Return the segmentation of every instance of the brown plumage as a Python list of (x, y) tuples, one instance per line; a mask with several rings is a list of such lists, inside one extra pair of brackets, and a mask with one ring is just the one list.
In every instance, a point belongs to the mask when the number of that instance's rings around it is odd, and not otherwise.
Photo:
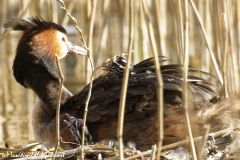
[[(70, 42), (68, 42), (65, 29), (61, 26), (55, 23), (36, 18), (30, 18), (27, 20), (20, 20), (12, 19), (4, 25), (15, 30), (20, 30), (24, 32), (22, 37), (19, 42), (15, 59), (13, 65), (13, 72), (17, 82), (24, 86), (33, 90), (37, 96), (36, 104), (33, 110), (33, 128), (37, 141), (44, 143), (48, 146), (52, 146), (56, 145), (55, 124), (55, 110), (59, 87), (59, 76), (54, 57), (56, 53), (61, 59), (69, 52), (74, 52), (78, 54), (86, 54), (85, 50), (73, 45), (69, 47)], [(125, 111), (124, 135), (123, 136), (125, 142), (132, 141), (137, 144), (137, 148), (142, 150), (149, 149), (157, 140), (157, 123), (156, 110), (157, 112), (156, 87), (157, 83), (154, 66), (153, 59), (149, 58), (133, 66), (130, 71)], [(89, 105), (87, 120), (88, 129), (91, 135), (87, 132), (87, 140), (91, 140), (95, 142), (107, 139), (116, 139), (117, 121), (118, 108), (124, 67), (117, 68), (125, 63), (120, 63), (102, 66), (109, 72), (100, 76), (93, 81), (92, 93)], [(218, 126), (216, 130), (231, 126), (224, 124), (229, 122), (233, 109), (229, 106), (218, 110), (216, 106), (211, 101), (216, 95), (213, 84), (195, 75), (204, 74), (211, 77), (211, 75), (205, 72), (199, 71), (193, 67), (189, 67), (188, 85), (189, 101), (189, 107), (192, 111), (195, 128), (200, 128), (196, 132), (201, 135), (201, 127), (212, 120), (213, 127)], [(185, 121), (184, 110), (182, 106), (182, 72), (183, 66), (173, 64), (171, 65), (161, 65), (161, 71), (164, 83), (164, 144), (168, 144), (182, 140), (188, 137)], [(64, 86), (63, 89), (61, 103), (61, 126), (60, 130), (63, 141), (78, 143), (81, 141), (81, 126), (83, 114), (89, 86), (87, 84), (79, 93), (72, 95)], [(61, 147), (65, 149), (77, 147), (77, 145), (61, 143)], [(161, 63), (167, 60), (165, 57), (160, 57)], [(225, 117), (224, 121), (219, 121), (223, 113)], [(113, 59), (110, 63), (116, 63)]]

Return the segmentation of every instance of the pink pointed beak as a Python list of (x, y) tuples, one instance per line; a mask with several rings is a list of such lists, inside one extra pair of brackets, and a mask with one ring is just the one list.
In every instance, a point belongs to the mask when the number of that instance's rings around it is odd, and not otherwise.
[(88, 51), (87, 50), (72, 43), (68, 41), (69, 42), (66, 42), (67, 47), (69, 51), (68, 54), (84, 55), (87, 55)]

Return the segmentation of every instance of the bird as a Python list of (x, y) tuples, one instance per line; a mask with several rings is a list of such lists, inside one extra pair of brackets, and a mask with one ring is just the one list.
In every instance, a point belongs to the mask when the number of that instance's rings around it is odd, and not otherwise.
[[(36, 17), (30, 17), (26, 19), (20, 19), (12, 18), (5, 23), (4, 27), (23, 32), (18, 44), (15, 57), (13, 63), (13, 74), (17, 82), (26, 88), (34, 91), (36, 95), (36, 101), (33, 108), (32, 119), (32, 124), (35, 137), (37, 141), (42, 143), (47, 147), (55, 147), (57, 143), (56, 140), (56, 109), (58, 97), (59, 87), (61, 77), (58, 71), (55, 56), (61, 59), (70, 54), (83, 55), (87, 55), (87, 50), (72, 43), (68, 40), (66, 30), (59, 24)], [(130, 141), (134, 142), (138, 150), (146, 150), (150, 149), (152, 145), (157, 143), (158, 128), (157, 111), (157, 94), (156, 90), (158, 83), (156, 78), (154, 62), (154, 58), (148, 58), (130, 67), (128, 85), (126, 98), (123, 137), (125, 143)], [(108, 60), (102, 64), (102, 68), (106, 72), (93, 80), (92, 89), (92, 93), (89, 101), (88, 110), (86, 121), (87, 127), (85, 131), (86, 143), (97, 142), (107, 139), (117, 140), (117, 127), (121, 88), (125, 66), (126, 58), (122, 55)], [(215, 102), (218, 96), (215, 90), (215, 86), (207, 80), (199, 76), (201, 75), (213, 77), (210, 73), (200, 71), (193, 67), (189, 66), (187, 82), (188, 84), (189, 106), (192, 116), (191, 120), (194, 124), (194, 134), (201, 135), (204, 131), (203, 126), (210, 123), (213, 132), (226, 128), (230, 128), (236, 125), (239, 120), (239, 116), (234, 116), (239, 108), (232, 105), (225, 105), (224, 102)], [(183, 72), (183, 66), (178, 64), (162, 64), (168, 60), (166, 57), (160, 56), (159, 61), (163, 81), (164, 133), (163, 145), (169, 144), (183, 140), (188, 137), (188, 129), (186, 124), (185, 111), (183, 104), (182, 92)], [(80, 91), (74, 95), (63, 86), (60, 104), (60, 132), (61, 142), (60, 146), (64, 149), (70, 149), (78, 147), (81, 142), (81, 138), (84, 110), (90, 85), (88, 84)]]

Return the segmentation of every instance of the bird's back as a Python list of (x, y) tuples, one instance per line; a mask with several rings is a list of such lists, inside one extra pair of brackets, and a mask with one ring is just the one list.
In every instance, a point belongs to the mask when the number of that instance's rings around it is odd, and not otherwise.
[[(133, 66), (130, 71), (129, 77), (125, 110), (125, 115), (124, 138), (127, 140), (136, 140), (140, 138), (140, 135), (144, 137), (150, 137), (145, 140), (141, 140), (141, 144), (137, 146), (149, 146), (149, 143), (155, 143), (157, 130), (156, 126), (157, 120), (156, 114), (157, 110), (157, 100), (156, 89), (158, 84), (155, 73), (154, 60), (153, 58), (149, 58)], [(123, 78), (123, 69), (118, 70), (114, 69), (100, 76), (93, 81), (92, 92), (88, 107), (87, 122), (90, 131), (93, 136), (93, 140), (99, 141), (99, 140), (116, 137), (117, 120), (119, 103), (121, 91), (121, 87)], [(185, 138), (186, 134), (184, 110), (182, 107), (182, 89), (183, 65), (162, 65), (161, 69), (164, 85), (163, 84), (164, 114), (164, 126), (166, 135), (165, 137), (166, 143), (171, 143)], [(193, 67), (189, 67), (188, 86), (189, 97), (190, 102), (189, 104), (191, 109), (196, 110), (207, 107), (213, 104), (209, 101), (213, 98), (217, 96), (214, 90), (214, 85), (204, 79), (199, 77), (199, 75), (204, 74), (208, 76), (212, 76), (210, 74), (199, 71)], [(75, 95), (64, 104), (65, 111), (76, 117), (82, 118), (83, 116), (89, 85), (88, 85)], [(167, 60), (165, 57), (160, 57), (160, 64)], [(182, 135), (178, 133), (182, 129)], [(107, 134), (102, 134), (107, 130)], [(177, 137), (172, 136), (177, 134)]]

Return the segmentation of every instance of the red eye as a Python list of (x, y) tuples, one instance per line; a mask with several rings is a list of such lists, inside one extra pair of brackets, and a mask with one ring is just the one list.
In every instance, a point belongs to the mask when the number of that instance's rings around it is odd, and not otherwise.
[(65, 37), (62, 37), (62, 41), (65, 42)]

